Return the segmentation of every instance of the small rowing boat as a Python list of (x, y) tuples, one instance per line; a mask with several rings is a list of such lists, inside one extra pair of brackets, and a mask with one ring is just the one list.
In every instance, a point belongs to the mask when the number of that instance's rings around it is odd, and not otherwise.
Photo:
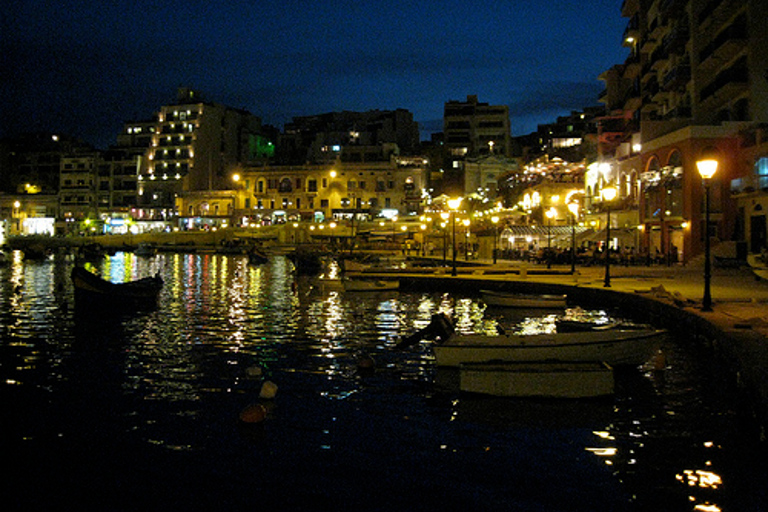
[(147, 307), (156, 306), (158, 297), (163, 285), (163, 280), (157, 275), (123, 283), (115, 283), (105, 280), (82, 267), (77, 266), (72, 269), (71, 276), (75, 291), (75, 305), (87, 305), (95, 307), (107, 307), (124, 308)]
[(596, 362), (503, 362), (490, 361), (479, 363), (464, 363), (459, 366), (460, 391), (506, 397), (536, 397), (577, 399), (599, 397), (614, 394), (614, 380), (613, 371), (606, 363)]
[(562, 308), (567, 306), (567, 295), (538, 295), (511, 293), (488, 290), (481, 290), (481, 294), (484, 302), (490, 306), (525, 308)]

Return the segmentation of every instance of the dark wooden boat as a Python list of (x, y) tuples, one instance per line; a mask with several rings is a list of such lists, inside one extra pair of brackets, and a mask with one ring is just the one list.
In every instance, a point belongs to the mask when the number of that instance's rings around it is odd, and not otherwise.
[(269, 259), (268, 255), (261, 250), (256, 248), (253, 248), (248, 251), (247, 255), (249, 264), (254, 265), (260, 265), (268, 263)]
[(115, 283), (105, 280), (82, 267), (77, 266), (72, 269), (71, 276), (75, 291), (75, 305), (88, 305), (96, 307), (112, 307), (121, 308), (154, 307), (157, 303), (157, 298), (163, 286), (163, 280), (158, 275), (124, 283)]

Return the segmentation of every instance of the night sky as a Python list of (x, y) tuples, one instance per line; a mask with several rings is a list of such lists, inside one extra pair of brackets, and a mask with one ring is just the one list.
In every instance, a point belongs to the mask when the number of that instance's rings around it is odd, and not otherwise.
[(524, 135), (572, 110), (598, 104), (597, 97), (603, 86), (596, 76), (627, 57), (620, 38), (628, 21), (620, 16), (621, 0), (433, 1), (345, 1), (299, 0), (261, 1), (144, 0), (137, 2), (102, 0), (65, 1), (6, 0), (0, 13), (0, 95), (0, 137), (28, 131), (58, 131), (78, 136), (102, 148), (112, 144), (124, 121), (149, 118), (164, 104), (173, 102), (178, 86), (197, 88), (208, 100), (247, 110), (261, 117), (263, 122), (281, 127), (293, 117), (345, 110), (360, 111), (403, 108), (412, 111), (422, 130), (422, 139), (441, 129), (444, 102), (465, 99), (468, 94), (477, 94), (481, 102), (509, 105), (513, 135)]

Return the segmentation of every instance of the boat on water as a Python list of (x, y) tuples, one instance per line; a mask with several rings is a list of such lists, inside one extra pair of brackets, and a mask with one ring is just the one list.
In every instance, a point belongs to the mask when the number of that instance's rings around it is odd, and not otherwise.
[(747, 261), (752, 271), (757, 278), (764, 279), (768, 279), (768, 261), (765, 255), (761, 254), (747, 254)]
[(157, 255), (157, 248), (153, 244), (144, 242), (139, 244), (134, 250), (134, 254), (137, 256), (146, 257), (151, 257)]
[(612, 395), (614, 391), (614, 377), (612, 368), (603, 362), (506, 362), (490, 361), (477, 363), (462, 363), (459, 367), (460, 391), (504, 397), (531, 397), (576, 399), (581, 398), (591, 398)]
[(252, 248), (247, 253), (248, 263), (252, 265), (259, 265), (266, 264), (269, 260), (268, 255), (260, 249)]
[(488, 290), (481, 290), (482, 299), (489, 306), (524, 308), (559, 308), (566, 307), (567, 303), (567, 295), (551, 295), (545, 294), (541, 295), (513, 293)]
[(639, 365), (649, 360), (666, 334), (666, 330), (648, 329), (612, 329), (577, 332), (529, 335), (511, 334), (487, 335), (483, 334), (454, 334), (441, 344), (435, 344), (433, 348), (437, 366), (457, 366), (463, 363), (493, 361), (563, 361), (574, 362), (603, 361), (610, 365)]
[(108, 281), (80, 266), (76, 266), (72, 269), (71, 276), (75, 292), (75, 304), (99, 307), (116, 307), (120, 308), (131, 307), (151, 307), (156, 305), (158, 296), (163, 286), (163, 280), (157, 275), (123, 283), (115, 283)]
[(372, 292), (391, 291), (399, 289), (399, 280), (393, 280), (355, 279), (345, 277), (341, 278), (332, 278), (318, 277), (313, 282), (319, 287), (327, 290), (351, 292)]
[(399, 289), (399, 280), (377, 280), (355, 279), (343, 279), (342, 284), (345, 291), (350, 292), (371, 292), (397, 290)]

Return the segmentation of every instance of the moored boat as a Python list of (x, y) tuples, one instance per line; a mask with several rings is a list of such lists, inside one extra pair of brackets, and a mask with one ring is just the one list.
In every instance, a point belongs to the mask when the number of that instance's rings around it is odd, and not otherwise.
[(268, 255), (261, 250), (256, 248), (251, 248), (247, 253), (248, 260), (249, 264), (254, 265), (261, 265), (267, 263), (269, 259)]
[(346, 292), (371, 292), (382, 291), (399, 290), (399, 280), (377, 280), (355, 279), (343, 279), (342, 284)]
[(76, 266), (72, 269), (71, 276), (75, 291), (75, 305), (88, 305), (96, 307), (114, 307), (118, 308), (133, 307), (151, 307), (156, 305), (158, 296), (163, 286), (163, 280), (157, 275), (123, 283), (115, 283), (105, 280), (82, 267)]
[(134, 253), (136, 256), (149, 257), (155, 256), (157, 253), (157, 248), (153, 244), (149, 243), (141, 243), (134, 249)]
[(457, 366), (462, 363), (492, 361), (567, 361), (572, 362), (603, 361), (610, 365), (638, 365), (648, 361), (666, 334), (666, 330), (648, 329), (613, 329), (578, 332), (528, 335), (506, 334), (493, 335), (475, 334), (454, 334), (441, 344), (433, 344), (437, 366)]
[(614, 393), (614, 379), (612, 367), (602, 362), (504, 362), (490, 361), (478, 363), (464, 363), (459, 366), (460, 391), (507, 397), (585, 398), (591, 398), (610, 395)]
[(747, 261), (753, 273), (755, 274), (756, 278), (764, 279), (768, 279), (768, 263), (764, 254), (748, 254), (747, 257)]
[(481, 290), (481, 294), (484, 301), (490, 306), (525, 308), (557, 308), (566, 307), (567, 303), (567, 295), (539, 295), (512, 293), (489, 290)]

